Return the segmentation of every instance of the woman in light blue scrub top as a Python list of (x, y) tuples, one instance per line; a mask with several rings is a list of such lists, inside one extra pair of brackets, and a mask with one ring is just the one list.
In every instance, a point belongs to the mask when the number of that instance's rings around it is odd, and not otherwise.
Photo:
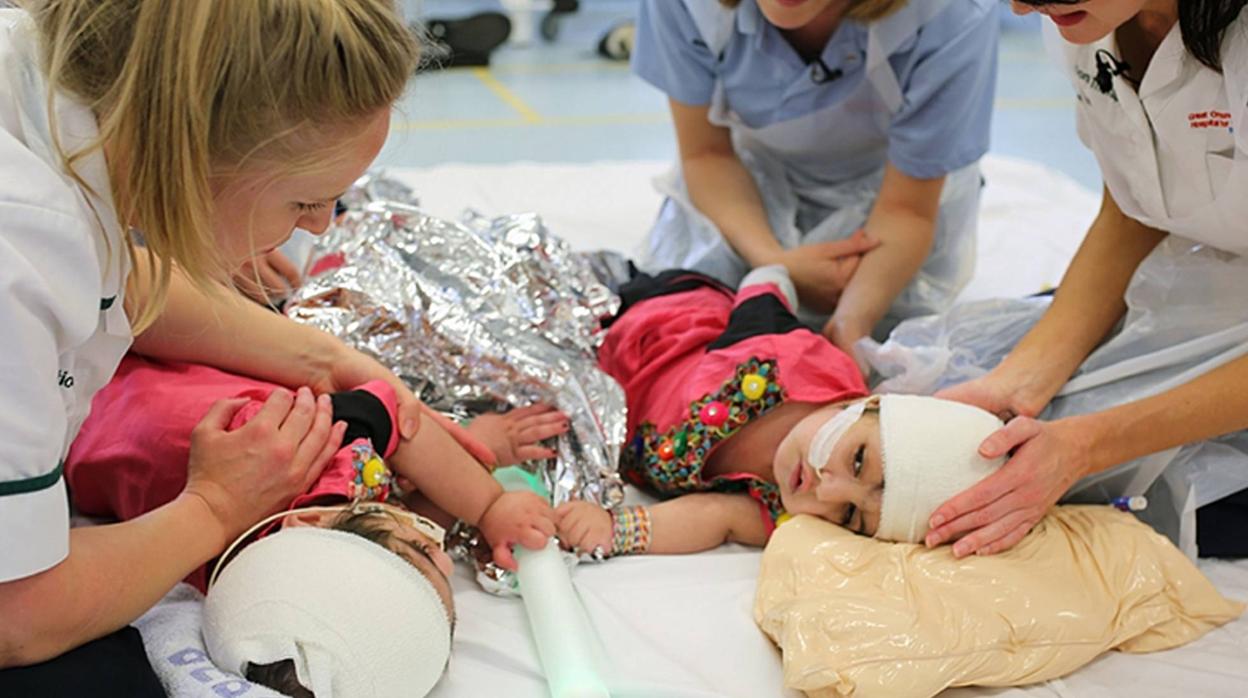
[(642, 265), (651, 270), (675, 267), (695, 269), (735, 285), (751, 268), (782, 263), (794, 279), (806, 321), (823, 324), (826, 335), (847, 351), (863, 336), (884, 334), (901, 319), (946, 308), (972, 275), (981, 176), (977, 164), (987, 150), (996, 73), (997, 9), (991, 0), (642, 0), (633, 65), (636, 73), (668, 95), (680, 150), (679, 167), (658, 183), (667, 199), (646, 245)]

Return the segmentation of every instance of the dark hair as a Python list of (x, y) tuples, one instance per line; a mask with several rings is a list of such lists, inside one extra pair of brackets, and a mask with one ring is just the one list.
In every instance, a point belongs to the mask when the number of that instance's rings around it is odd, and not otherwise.
[[(245, 675), (246, 680), (270, 688), (294, 698), (315, 698), (315, 694), (299, 682), (294, 662), (290, 658), (269, 664), (248, 663)], [(378, 514), (370, 512), (357, 512), (347, 509), (332, 521), (330, 528), (355, 535), (386, 548), (391, 548), (395, 537), (392, 530), (382, 525)]]
[[(1186, 49), (1203, 64), (1218, 72), (1222, 71), (1221, 51), (1225, 32), (1240, 15), (1248, 0), (1178, 0), (1179, 24)], [(1034, 6), (1079, 4), (1085, 0), (1020, 0), (1025, 4)]]
[(267, 687), (293, 698), (315, 698), (315, 694), (299, 682), (294, 662), (290, 658), (269, 664), (259, 664), (249, 663), (244, 676), (250, 682)]

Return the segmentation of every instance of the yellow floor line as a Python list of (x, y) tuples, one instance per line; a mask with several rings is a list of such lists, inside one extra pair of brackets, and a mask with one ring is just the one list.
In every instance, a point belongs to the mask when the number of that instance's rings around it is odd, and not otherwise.
[(536, 124), (542, 121), (541, 115), (505, 86), (486, 68), (476, 68), (472, 71), (474, 76), (502, 101), (507, 104), (518, 113), (524, 122)]
[(670, 114), (663, 112), (653, 113), (589, 115), (548, 117), (538, 115), (537, 121), (518, 117), (463, 119), (417, 120), (397, 123), (392, 127), (397, 131), (418, 131), (531, 127), (606, 126), (645, 125), (667, 124), (670, 120)]
[[(397, 131), (430, 131), (464, 129), (488, 129), (530, 127), (577, 127), (667, 124), (670, 120), (670, 113), (659, 112), (628, 114), (605, 114), (558, 116), (544, 116), (531, 109), (500, 84), (499, 88), (518, 101), (518, 106), (499, 93), (500, 98), (509, 103), (521, 115), (513, 117), (413, 120), (397, 123), (392, 127)], [(1003, 110), (1052, 110), (1073, 109), (1074, 99), (1031, 99), (1003, 98), (996, 101), (996, 108)]]

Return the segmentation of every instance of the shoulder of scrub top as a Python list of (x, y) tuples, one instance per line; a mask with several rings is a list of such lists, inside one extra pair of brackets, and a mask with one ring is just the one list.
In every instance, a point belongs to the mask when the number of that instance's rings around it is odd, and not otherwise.
[(996, 86), (999, 21), (994, 0), (955, 0), (944, 11), (922, 26), (911, 51), (900, 57), (902, 64), (893, 63), (904, 93), (904, 104), (893, 120), (889, 130), (889, 162), (908, 175), (922, 180), (940, 177), (978, 161), (988, 150), (990, 124)]
[(716, 79), (716, 59), (709, 49), (683, 0), (641, 0), (637, 21), (637, 28), (631, 68), (637, 75), (675, 100), (687, 105), (705, 105), (710, 103)]
[(20, 304), (43, 319), (62, 347), (86, 337), (78, 337), (80, 327), (93, 327), (98, 320), (101, 283), (96, 246), (104, 242), (76, 187), (44, 160), (24, 146), (7, 130), (0, 128), (0, 250), (0, 286), (7, 302)]

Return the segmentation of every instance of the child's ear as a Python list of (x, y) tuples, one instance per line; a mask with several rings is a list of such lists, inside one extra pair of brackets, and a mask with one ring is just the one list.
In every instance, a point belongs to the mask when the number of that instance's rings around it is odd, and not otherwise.
[(310, 510), (295, 511), (282, 519), (282, 528), (290, 528), (310, 526), (315, 527), (328, 528), (332, 520), (340, 514), (340, 510), (315, 509), (317, 510)]

